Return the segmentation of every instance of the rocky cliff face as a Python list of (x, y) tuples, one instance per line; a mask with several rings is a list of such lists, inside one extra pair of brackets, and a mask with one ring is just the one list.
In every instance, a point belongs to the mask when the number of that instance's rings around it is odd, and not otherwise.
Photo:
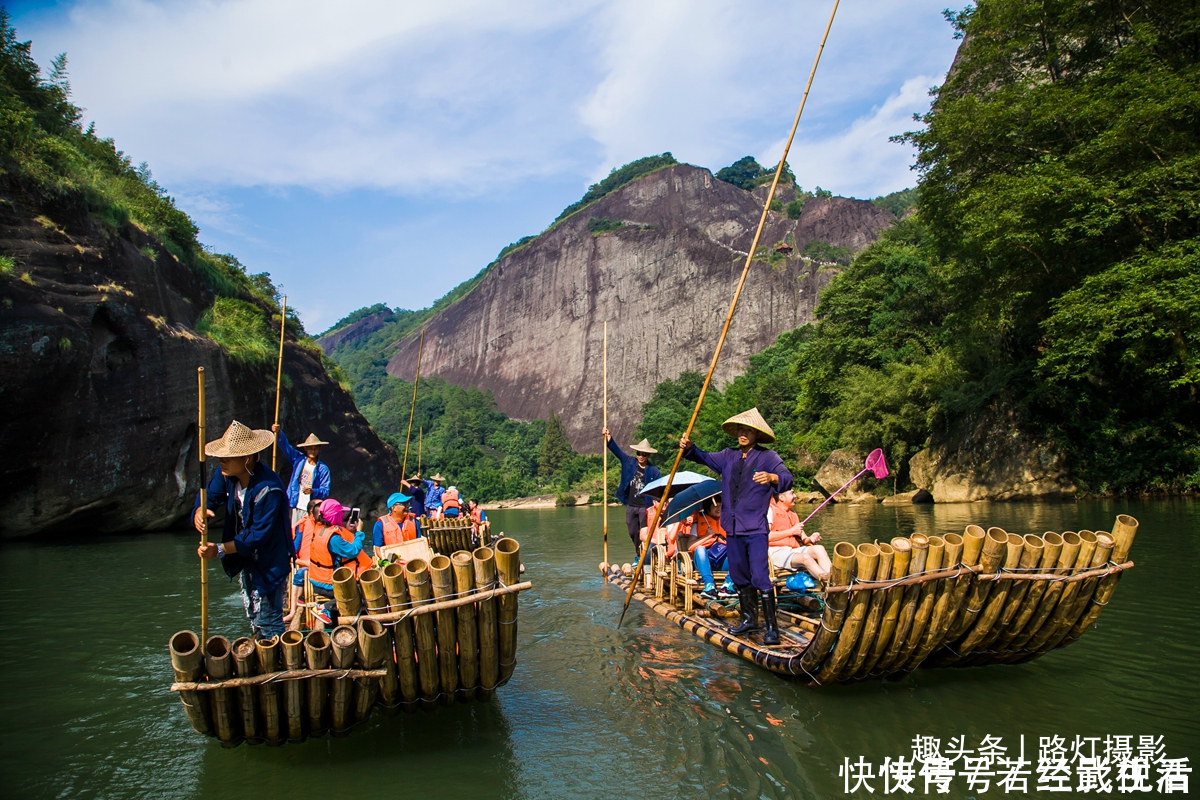
[[(180, 524), (193, 505), (199, 474), (196, 435), (197, 365), (206, 367), (208, 438), (217, 438), (233, 417), (253, 427), (268, 427), (274, 413), (274, 365), (248, 365), (230, 360), (214, 342), (194, 332), (195, 320), (214, 298), (204, 284), (154, 240), (129, 225), (119, 237), (104, 235), (79, 207), (41, 207), (28, 198), (4, 191), (0, 201), (0, 251), (12, 259), (16, 269), (0, 276), (0, 453), (0, 529), (6, 537), (58, 531), (97, 533), (161, 529)], [(285, 349), (285, 390), (281, 420), (294, 441), (313, 431), (333, 444), (322, 454), (334, 473), (334, 496), (346, 504), (373, 507), (399, 480), (396, 458), (359, 415), (349, 394), (326, 374), (318, 353), (291, 341)], [(279, 472), (290, 475), (286, 461), (279, 459)]]
[(351, 324), (323, 336), (316, 340), (326, 354), (330, 353), (342, 343), (363, 338), (378, 330), (388, 323), (393, 317), (392, 312), (385, 311), (367, 316)]
[[(699, 168), (679, 164), (636, 180), (564, 221), (499, 262), (470, 294), (433, 317), (427, 325), (422, 374), (440, 376), (453, 383), (493, 390), (500, 410), (516, 419), (545, 418), (552, 410), (561, 416), (577, 451), (598, 452), (601, 411), (602, 326), (608, 321), (609, 421), (618, 441), (626, 442), (655, 384), (689, 370), (706, 372), (761, 212), (761, 200)], [(748, 357), (773, 343), (779, 334), (812, 321), (818, 294), (837, 271), (793, 256), (759, 260), (752, 267), (715, 376), (718, 386), (745, 370)], [(869, 203), (841, 198), (812, 198), (797, 221), (772, 212), (760, 244), (764, 257), (787, 238), (800, 246), (815, 238), (859, 250), (895, 220), (892, 214)], [(417, 338), (413, 335), (400, 342), (386, 369), (391, 374), (412, 381), (417, 361)], [(587, 226), (591, 218), (625, 223), (615, 231), (594, 236)]]

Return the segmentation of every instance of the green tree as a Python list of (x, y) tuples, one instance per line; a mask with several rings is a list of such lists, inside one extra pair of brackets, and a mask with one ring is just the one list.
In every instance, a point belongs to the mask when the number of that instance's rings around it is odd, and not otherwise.
[(560, 470), (574, 454), (567, 435), (566, 430), (557, 414), (552, 411), (547, 422), (538, 457), (538, 476), (547, 482), (556, 477)]

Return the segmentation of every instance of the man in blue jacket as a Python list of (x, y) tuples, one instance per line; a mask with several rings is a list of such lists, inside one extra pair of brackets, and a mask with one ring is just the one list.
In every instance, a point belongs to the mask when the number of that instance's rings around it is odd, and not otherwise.
[(319, 460), (321, 446), (329, 444), (311, 433), (305, 441), (300, 444), (300, 450), (292, 446), (278, 424), (274, 424), (272, 428), (281, 451), (291, 465), (292, 473), (287, 491), (291, 512), (291, 522), (294, 527), (306, 515), (310, 500), (324, 500), (330, 496), (331, 473), (327, 465)]
[[(260, 462), (257, 454), (271, 444), (274, 438), (270, 431), (251, 429), (234, 420), (221, 438), (205, 445), (205, 455), (218, 458), (220, 469), (209, 482), (207, 500), (210, 507), (225, 504), (226, 511), (220, 544), (200, 545), (197, 553), (204, 559), (219, 558), (227, 575), (240, 577), (244, 605), (255, 637), (268, 638), (284, 633), (283, 606), (292, 555), (287, 497), (281, 479), (265, 464)], [(198, 532), (203, 529), (198, 496), (192, 521)]]
[(653, 503), (654, 498), (640, 494), (644, 486), (661, 477), (659, 469), (649, 462), (649, 456), (658, 452), (644, 439), (630, 448), (635, 452), (632, 456), (623, 452), (611, 437), (608, 428), (603, 428), (602, 432), (607, 442), (608, 447), (621, 464), (621, 474), (616, 498), (626, 506), (626, 519), (627, 529), (639, 559), (641, 554), (640, 529), (647, 526), (647, 508)]
[(739, 594), (740, 604), (740, 623), (730, 630), (737, 636), (758, 629), (757, 600), (761, 592), (766, 630), (762, 640), (767, 644), (779, 644), (774, 594), (768, 567), (768, 509), (773, 494), (787, 491), (793, 484), (793, 477), (775, 452), (762, 447), (760, 443), (774, 443), (774, 434), (757, 409), (757, 407), (726, 420), (721, 427), (726, 433), (737, 438), (738, 447), (710, 453), (695, 447), (686, 436), (679, 441), (685, 458), (704, 465), (722, 476), (722, 506), (720, 524), (726, 533), (729, 573)]

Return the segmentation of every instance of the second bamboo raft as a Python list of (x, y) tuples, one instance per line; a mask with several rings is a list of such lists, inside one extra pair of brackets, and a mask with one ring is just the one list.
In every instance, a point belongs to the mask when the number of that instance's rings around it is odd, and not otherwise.
[[(787, 594), (780, 594), (780, 645), (764, 645), (759, 632), (735, 637), (721, 620), (729, 612), (717, 602), (703, 602), (693, 597), (698, 588), (685, 552), (668, 562), (659, 549), (647, 568), (647, 585), (633, 597), (695, 636), (778, 674), (803, 678), (814, 686), (902, 675), (918, 668), (957, 667), (1023, 663), (1075, 642), (1093, 625), (1113, 595), (1124, 571), (1134, 566), (1128, 557), (1139, 524), (1133, 517), (1119, 515), (1112, 530), (1016, 535), (995, 527), (967, 526), (962, 535), (896, 537), (889, 543), (835, 544), (832, 571), (821, 612), (785, 611)], [(631, 581), (628, 566), (600, 565), (607, 580), (627, 590)]]

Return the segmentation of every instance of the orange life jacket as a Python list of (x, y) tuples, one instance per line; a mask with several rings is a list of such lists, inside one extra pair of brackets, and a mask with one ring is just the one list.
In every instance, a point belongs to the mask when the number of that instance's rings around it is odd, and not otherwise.
[(356, 558), (346, 563), (339, 557), (333, 555), (329, 549), (330, 539), (335, 533), (348, 543), (352, 543), (356, 536), (345, 528), (329, 526), (318, 530), (312, 538), (309, 554), (310, 558), (309, 579), (325, 584), (332, 584), (333, 573), (339, 566), (349, 566), (354, 569), (356, 577), (371, 566), (371, 560), (365, 552), (360, 551)]
[(478, 506), (474, 509), (469, 512), (470, 517), (477, 528), (482, 522), (482, 509)]
[(296, 528), (301, 534), (301, 541), (296, 555), (297, 561), (308, 562), (310, 558), (310, 553), (313, 536), (316, 530), (316, 524), (314, 519), (310, 516), (306, 516), (297, 524)]
[(406, 541), (411, 541), (417, 539), (417, 531), (415, 522), (411, 515), (406, 516), (405, 520), (400, 524), (389, 513), (379, 518), (382, 525), (383, 539), (384, 546), (394, 545)]
[(460, 493), (455, 489), (448, 489), (443, 493), (442, 500), (443, 515), (448, 509), (461, 509)]
[(697, 519), (697, 526), (700, 539), (689, 547), (689, 552), (694, 552), (697, 547), (703, 546), (707, 548), (719, 541), (725, 541), (726, 534), (721, 527), (718, 519), (706, 514), (698, 514)]

